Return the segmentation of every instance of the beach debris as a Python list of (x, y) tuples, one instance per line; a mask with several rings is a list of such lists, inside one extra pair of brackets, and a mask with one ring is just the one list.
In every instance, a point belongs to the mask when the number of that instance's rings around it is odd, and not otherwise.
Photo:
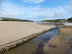
[(53, 44), (48, 44), (49, 47), (54, 48), (57, 46)]

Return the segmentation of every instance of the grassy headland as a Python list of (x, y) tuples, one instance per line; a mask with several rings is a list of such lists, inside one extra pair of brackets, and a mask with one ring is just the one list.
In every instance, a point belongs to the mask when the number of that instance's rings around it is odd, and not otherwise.
[(67, 20), (68, 22), (72, 22), (72, 17)]
[(54, 20), (45, 20), (40, 22), (55, 22), (53, 23), (58, 22), (63, 22), (67, 20), (65, 19), (58, 19)]
[(23, 21), (32, 22), (34, 21), (29, 20), (17, 19), (12, 18), (2, 17), (2, 19), (0, 21)]

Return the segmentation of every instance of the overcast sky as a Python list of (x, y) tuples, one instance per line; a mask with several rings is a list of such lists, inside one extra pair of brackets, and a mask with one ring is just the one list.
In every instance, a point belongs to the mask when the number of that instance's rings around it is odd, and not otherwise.
[(8, 17), (22, 19), (27, 19), (37, 21), (45, 20), (56, 19), (65, 18), (72, 17), (72, 0), (0, 0), (0, 17)]

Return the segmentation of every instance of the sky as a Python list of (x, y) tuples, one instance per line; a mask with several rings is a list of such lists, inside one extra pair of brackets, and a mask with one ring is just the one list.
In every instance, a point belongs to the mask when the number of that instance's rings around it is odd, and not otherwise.
[(72, 17), (72, 0), (0, 0), (0, 17), (9, 17), (19, 19), (24, 19), (36, 21), (48, 20), (57, 19), (62, 19), (62, 18), (66, 19), (70, 17)]

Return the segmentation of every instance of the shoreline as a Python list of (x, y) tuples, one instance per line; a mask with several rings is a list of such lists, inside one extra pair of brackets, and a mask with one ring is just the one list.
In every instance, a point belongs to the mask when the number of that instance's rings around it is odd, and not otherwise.
[(43, 48), (45, 50), (43, 51), (49, 54), (72, 54), (72, 49), (71, 51), (72, 47), (72, 26), (63, 26), (63, 27), (59, 29), (59, 33), (54, 37), (50, 39), (52, 40), (48, 40), (50, 41), (46, 44), (45, 45)]
[[(29, 35), (26, 37), (21, 38), (14, 41), (11, 41), (2, 45), (0, 45), (0, 52), (3, 52), (12, 48), (16, 47), (21, 44), (34, 38), (44, 33), (45, 33), (50, 30), (55, 28), (57, 26), (54, 26), (48, 29), (46, 27), (45, 29), (39, 32), (35, 33), (31, 35)], [(40, 25), (38, 26), (42, 26), (44, 25)], [(9, 23), (10, 23), (10, 22), (9, 21)], [(20, 21), (20, 23), (21, 23), (21, 22)], [(35, 24), (36, 24), (36, 23), (35, 22)]]

